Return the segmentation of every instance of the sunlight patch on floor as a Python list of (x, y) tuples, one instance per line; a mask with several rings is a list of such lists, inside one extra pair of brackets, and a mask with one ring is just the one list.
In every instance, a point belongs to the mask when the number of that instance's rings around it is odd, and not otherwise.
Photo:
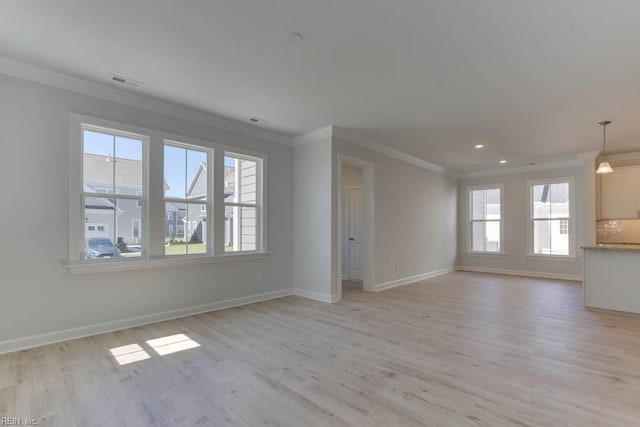
[(110, 351), (116, 360), (121, 366), (131, 363), (137, 362), (143, 360), (150, 359), (151, 357), (139, 344), (135, 343), (110, 349)]
[(201, 345), (184, 334), (177, 334), (146, 341), (149, 346), (161, 356), (193, 348), (199, 347)]

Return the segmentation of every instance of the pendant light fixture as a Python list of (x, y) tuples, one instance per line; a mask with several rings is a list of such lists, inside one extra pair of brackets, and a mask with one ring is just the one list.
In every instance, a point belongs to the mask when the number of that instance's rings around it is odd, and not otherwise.
[(606, 126), (612, 122), (610, 121), (603, 121), (598, 123), (603, 127), (603, 156), (602, 161), (599, 166), (596, 172), (598, 174), (606, 174), (614, 172), (613, 168), (610, 165), (606, 160)]

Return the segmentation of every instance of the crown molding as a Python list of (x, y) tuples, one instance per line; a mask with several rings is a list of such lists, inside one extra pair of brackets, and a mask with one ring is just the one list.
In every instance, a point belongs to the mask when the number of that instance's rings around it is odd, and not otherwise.
[(591, 160), (595, 159), (599, 156), (601, 152), (599, 151), (589, 151), (591, 152), (586, 152), (580, 153), (580, 157), (584, 160)]
[(529, 165), (514, 167), (465, 173), (458, 176), (462, 179), (515, 174), (543, 170), (558, 169), (570, 167), (582, 166), (583, 162), (582, 158), (580, 159), (575, 159), (563, 161), (540, 163), (528, 166)]
[(311, 143), (331, 138), (333, 134), (333, 130), (334, 126), (330, 125), (308, 132), (293, 138), (292, 142), (294, 147), (299, 146), (305, 145)]
[(343, 141), (366, 148), (379, 153), (414, 165), (437, 173), (456, 178), (458, 177), (458, 173), (422, 159), (384, 145), (361, 136), (355, 133), (336, 126), (332, 126), (332, 136)]
[(291, 136), (266, 129), (260, 128), (234, 120), (224, 118), (205, 112), (140, 94), (133, 93), (64, 74), (1, 57), (0, 58), (0, 73), (16, 77), (94, 97), (166, 115), (187, 121), (262, 140), (292, 147), (293, 143)]

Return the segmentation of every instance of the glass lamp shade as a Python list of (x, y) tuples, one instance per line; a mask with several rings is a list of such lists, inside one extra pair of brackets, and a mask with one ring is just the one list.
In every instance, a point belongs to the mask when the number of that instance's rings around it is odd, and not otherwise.
[(610, 166), (609, 162), (601, 162), (596, 172), (598, 174), (604, 174), (611, 173), (614, 171), (612, 167)]

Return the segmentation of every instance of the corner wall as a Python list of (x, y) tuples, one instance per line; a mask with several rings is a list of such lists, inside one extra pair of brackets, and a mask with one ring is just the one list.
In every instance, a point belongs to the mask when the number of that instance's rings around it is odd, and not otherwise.
[[(374, 289), (379, 290), (410, 283), (454, 270), (457, 252), (457, 179), (349, 142), (337, 136), (333, 138), (333, 180), (337, 180), (338, 156), (343, 155), (373, 164), (374, 170)], [(334, 219), (338, 217), (337, 204), (338, 193), (333, 195)], [(337, 241), (337, 227), (334, 227), (334, 237)], [(334, 291), (339, 284), (334, 284)]]
[(293, 287), (295, 294), (332, 303), (337, 298), (331, 289), (332, 260), (331, 256), (332, 244), (332, 195), (331, 156), (332, 150), (331, 137), (318, 140), (294, 147), (293, 195), (294, 203)]

